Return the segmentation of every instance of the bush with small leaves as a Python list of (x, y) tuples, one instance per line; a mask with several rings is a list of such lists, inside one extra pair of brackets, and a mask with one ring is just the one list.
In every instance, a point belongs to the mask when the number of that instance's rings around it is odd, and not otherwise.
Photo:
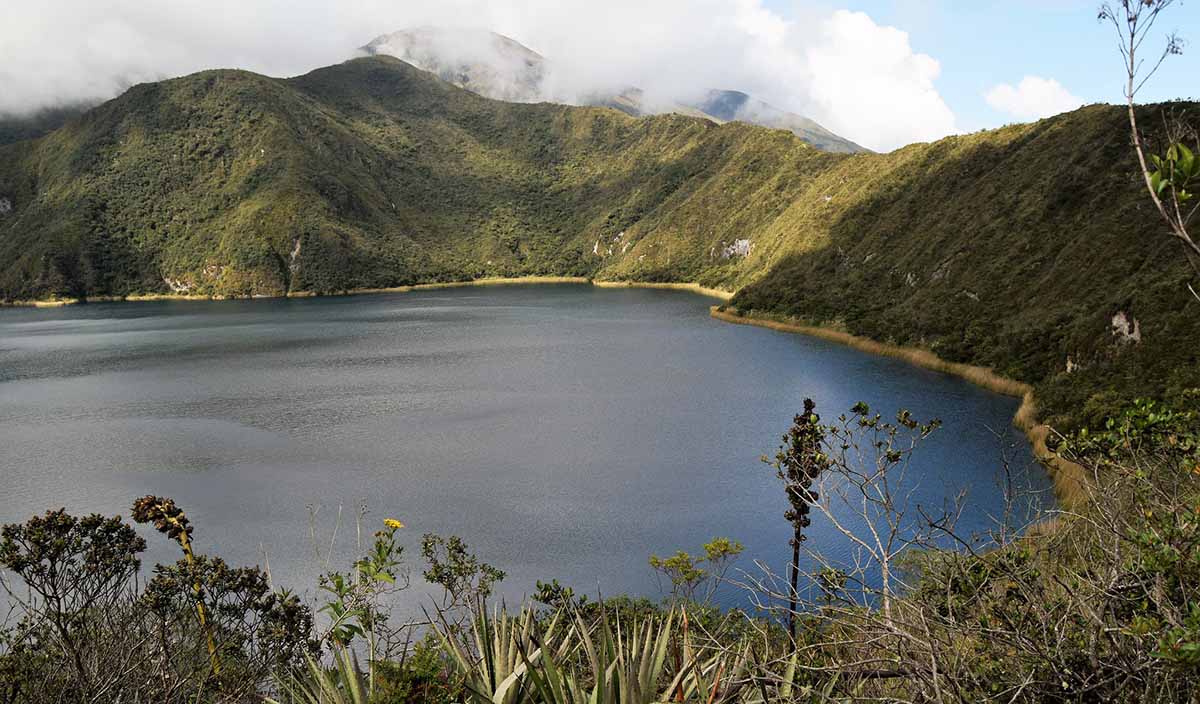
[[(242, 702), (257, 695), (276, 673), (294, 670), (319, 651), (311, 636), (311, 612), (293, 594), (272, 591), (265, 574), (257, 568), (233, 568), (218, 559), (192, 553), (190, 546), (191, 525), (172, 500), (147, 497), (136, 504), (134, 513), (185, 547), (185, 558), (174, 565), (155, 567), (155, 575), (142, 590), (137, 579), (145, 541), (119, 517), (106, 518), (96, 515), (78, 518), (60, 510), (0, 529), (0, 566), (12, 572), (16, 580), (2, 580), (20, 616), (15, 626), (0, 632), (0, 693), (4, 700), (35, 703), (69, 701)], [(212, 667), (215, 655), (220, 655), (221, 669)]]
[(447, 608), (458, 607), (469, 607), (477, 601), (486, 599), (491, 595), (494, 585), (507, 577), (505, 572), (479, 560), (468, 548), (465, 542), (458, 536), (443, 537), (433, 534), (427, 534), (422, 537), (422, 555), (428, 565), (422, 576), (431, 584), (440, 586), (444, 589), (443, 606)]

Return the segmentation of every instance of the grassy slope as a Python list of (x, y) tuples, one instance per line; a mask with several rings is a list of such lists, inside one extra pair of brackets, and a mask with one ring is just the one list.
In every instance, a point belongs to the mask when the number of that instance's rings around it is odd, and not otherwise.
[[(925, 346), (954, 361), (986, 365), (1039, 387), (1039, 398), (1063, 422), (1106, 412), (1117, 398), (1197, 387), (1197, 312), (1182, 288), (1187, 269), (1142, 202), (1119, 109), (1094, 107), (1037, 123), (909, 147), (888, 155), (838, 155), (815, 151), (787, 132), (669, 115), (636, 119), (608, 109), (498, 103), (455, 88), (393, 59), (373, 56), (284, 81), (236, 71), (214, 71), (135, 88), (40, 140), (0, 147), (0, 194), (16, 207), (0, 224), (0, 299), (166, 292), (165, 278), (195, 294), (243, 295), (381, 287), (492, 276), (569, 275), (648, 281), (687, 281), (740, 291), (734, 305), (836, 326), (887, 342)], [(1108, 321), (1120, 309), (1140, 319), (1144, 344), (1115, 345)], [(741, 238), (753, 243), (750, 255), (725, 258), (719, 250)], [(1085, 368), (1067, 377), (1067, 355)]]

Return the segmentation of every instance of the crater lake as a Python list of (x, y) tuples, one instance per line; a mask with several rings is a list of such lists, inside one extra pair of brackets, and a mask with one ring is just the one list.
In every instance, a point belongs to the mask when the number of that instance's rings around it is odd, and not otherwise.
[[(1049, 480), (1010, 421), (1019, 403), (955, 378), (809, 337), (723, 323), (708, 316), (713, 299), (682, 291), (598, 288), (588, 285), (509, 285), (339, 297), (232, 301), (105, 303), (50, 309), (0, 309), (0, 522), (17, 522), (52, 508), (128, 516), (131, 501), (147, 492), (175, 498), (195, 523), (195, 547), (236, 564), (268, 564), (274, 583), (312, 597), (321, 570), (348, 567), (355, 553), (356, 519), (364, 505), (363, 542), (388, 516), (404, 521), (405, 565), (414, 582), (403, 601), (421, 602), (419, 543), (422, 533), (459, 534), (481, 559), (509, 572), (501, 590), (510, 603), (533, 592), (535, 581), (555, 578), (579, 592), (660, 596), (663, 589), (647, 563), (649, 553), (694, 552), (716, 535), (737, 539), (747, 547), (736, 566), (753, 572), (755, 559), (782, 571), (790, 555), (783, 486), (759, 456), (772, 454), (807, 396), (828, 422), (861, 400), (888, 418), (901, 408), (945, 424), (915, 452), (906, 478), (914, 506), (937, 510), (965, 491), (960, 531), (986, 531), (1003, 515), (1005, 485), (1031, 490), (1032, 503), (1052, 503)], [(850, 558), (850, 545), (816, 514), (807, 547)], [(144, 530), (150, 546), (145, 563), (176, 559), (163, 537)], [(743, 605), (745, 596), (726, 590), (720, 598), (728, 605)]]

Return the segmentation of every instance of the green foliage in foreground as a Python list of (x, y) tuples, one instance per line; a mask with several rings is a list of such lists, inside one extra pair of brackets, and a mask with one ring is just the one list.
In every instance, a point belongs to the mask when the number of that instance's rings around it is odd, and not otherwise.
[[(7, 624), (0, 639), (6, 647), (0, 658), (0, 690), (8, 701), (184, 701), (199, 697), (220, 701), (242, 701), (254, 694), (264, 679), (281, 670), (289, 670), (317, 652), (310, 613), (293, 594), (272, 591), (265, 574), (256, 568), (232, 568), (219, 558), (191, 555), (174, 565), (157, 565), (152, 578), (142, 586), (138, 578), (140, 555), (147, 543), (118, 517), (90, 516), (78, 519), (58, 509), (22, 524), (6, 525), (0, 535), (0, 565), (20, 581), (4, 581), (8, 599), (18, 608), (19, 621)], [(164, 533), (185, 522), (164, 525)]]
[[(1192, 702), (1200, 693), (1200, 432), (1195, 419), (1142, 402), (1109, 425), (1105, 433), (1066, 438), (1061, 449), (1091, 472), (1087, 504), (1023, 527), (1003, 524), (985, 539), (960, 535), (942, 518), (922, 515), (947, 545), (899, 535), (910, 548), (903, 572), (881, 591), (852, 571), (822, 568), (804, 577), (814, 595), (777, 590), (769, 574), (741, 573), (737, 580), (769, 609), (761, 614), (719, 610), (676, 594), (664, 604), (623, 598), (596, 601), (579, 600), (555, 581), (541, 586), (552, 607), (508, 610), (484, 603), (499, 571), (478, 559), (459, 541), (427, 538), (430, 571), (448, 592), (427, 622), (403, 626), (408, 635), (398, 650), (385, 646), (396, 630), (377, 596), (393, 582), (399, 555), (393, 539), (401, 524), (389, 519), (348, 579), (363, 589), (350, 599), (335, 590), (326, 597), (352, 608), (320, 610), (328, 624), (315, 625), (310, 610), (287, 593), (271, 593), (258, 569), (233, 569), (206, 555), (158, 569), (143, 590), (135, 580), (144, 541), (120, 518), (75, 518), (59, 511), (2, 529), (0, 565), (28, 586), (17, 621), (0, 630), (0, 696), (11, 702), (87, 701), (248, 702), (269, 694), (275, 701), (334, 704), (453, 702), (520, 704), (890, 701), (951, 702)], [(829, 465), (824, 495), (849, 482), (856, 496), (879, 495), (896, 512), (905, 508), (894, 459), (895, 443), (877, 441), (879, 418), (861, 407), (825, 430)], [(186, 518), (171, 501), (147, 496), (137, 509), (176, 542), (191, 533)], [(879, 455), (864, 473), (843, 462), (844, 453), (859, 446)], [(716, 539), (705, 550), (713, 564), (737, 554), (735, 542)], [(869, 532), (888, 534), (895, 513), (876, 514)], [(791, 598), (798, 598), (793, 635), (783, 625)], [(210, 633), (216, 641), (219, 671), (207, 648)], [(364, 641), (375, 655), (360, 661)]]

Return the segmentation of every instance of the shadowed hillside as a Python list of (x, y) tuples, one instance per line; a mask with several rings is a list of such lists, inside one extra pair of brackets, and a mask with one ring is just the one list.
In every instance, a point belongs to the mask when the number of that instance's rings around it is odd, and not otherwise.
[(278, 295), (517, 275), (575, 275), (607, 279), (668, 282), (689, 281), (739, 292), (735, 306), (825, 323), (885, 341), (925, 346), (952, 360), (992, 366), (1005, 375), (1039, 385), (1039, 398), (1052, 412), (1099, 417), (1119, 399), (1152, 392), (1176, 397), (1197, 385), (1197, 306), (1183, 287), (1187, 267), (1142, 201), (1120, 109), (1097, 106), (1036, 123), (908, 147), (890, 154), (838, 155), (812, 149), (788, 132), (672, 115), (636, 118), (609, 109), (495, 102), (457, 88), (395, 59), (371, 56), (284, 81), (237, 71), (212, 71), (135, 88), (42, 139), (0, 148), (0, 243), (0, 298), (12, 300), (176, 292), (197, 295)]
[(767, 275), (740, 292), (733, 305), (784, 314), (896, 344), (927, 347), (945, 359), (992, 367), (1005, 376), (1037, 384), (1041, 405), (1098, 423), (1115, 411), (1118, 400), (1143, 395), (1179, 397), (1200, 384), (1197, 364), (1199, 304), (1186, 293), (1190, 272), (1180, 248), (1165, 236), (1137, 177), (1122, 110), (1096, 105), (1040, 122), (909, 147), (888, 155), (864, 157), (844, 164), (823, 178), (832, 199), (825, 222), (815, 223), (817, 211), (798, 202), (776, 225), (792, 229), (790, 245), (764, 265)]

